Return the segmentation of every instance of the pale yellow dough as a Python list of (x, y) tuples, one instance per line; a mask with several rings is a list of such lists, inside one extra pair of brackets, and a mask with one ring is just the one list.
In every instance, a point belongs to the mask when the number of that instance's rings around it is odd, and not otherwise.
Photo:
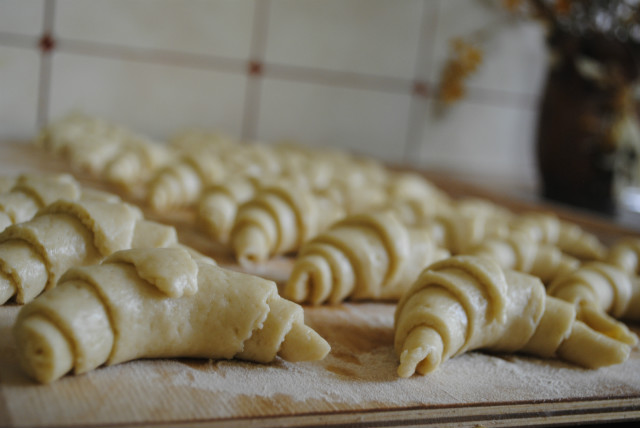
[(255, 196), (239, 207), (229, 240), (237, 261), (243, 266), (248, 266), (265, 261), (273, 256), (296, 251), (307, 241), (344, 216), (343, 210), (331, 199), (310, 191), (306, 185), (288, 184), (279, 183), (269, 186), (261, 187)]
[(224, 359), (236, 358), (264, 363), (272, 361), (278, 356), (289, 361), (308, 361), (323, 359), (330, 350), (328, 343), (304, 323), (303, 307), (279, 297), (275, 283), (261, 278), (220, 268), (212, 260), (194, 259), (182, 248), (128, 250), (116, 253), (104, 260), (102, 264), (70, 269), (60, 280), (58, 285), (21, 309), (14, 327), (19, 359), (27, 374), (39, 382), (51, 382), (71, 371), (77, 375), (104, 365), (112, 365), (139, 358), (186, 357)]
[(138, 208), (120, 201), (92, 197), (73, 201), (60, 200), (48, 205), (37, 213), (35, 217), (27, 222), (11, 225), (0, 234), (0, 305), (13, 297), (17, 303), (22, 304), (32, 300), (46, 289), (53, 287), (61, 275), (69, 268), (95, 263), (116, 251), (130, 248), (171, 246), (177, 244), (177, 235), (173, 227), (150, 221), (144, 219)]
[(216, 185), (211, 186), (204, 190), (197, 204), (197, 221), (199, 226), (206, 234), (217, 242), (228, 244), (230, 232), (234, 224), (239, 206), (253, 197), (261, 184), (261, 181), (253, 177), (239, 175), (231, 177)]
[(628, 358), (631, 348), (629, 344), (598, 331), (598, 325), (590, 325), (577, 319), (574, 305), (546, 295), (542, 282), (534, 276), (510, 270), (503, 270), (491, 258), (472, 256), (455, 256), (436, 263), (425, 269), (397, 306), (395, 317), (395, 349), (399, 359), (398, 374), (402, 377), (408, 377), (415, 373), (426, 374), (436, 369), (451, 357), (476, 349), (482, 349), (503, 352), (522, 352), (549, 358), (559, 358), (587, 368), (594, 368), (621, 363)]
[(467, 254), (489, 257), (493, 259), (504, 269), (509, 269), (530, 274), (539, 278), (545, 285), (561, 276), (573, 271), (578, 268), (580, 264), (579, 260), (564, 253), (556, 246), (532, 240), (527, 236), (517, 232), (513, 232), (504, 238), (489, 238), (484, 240), (470, 250)]
[(622, 269), (630, 275), (635, 276), (640, 276), (640, 238), (634, 237), (626, 237), (618, 240), (608, 249), (604, 260)]
[(638, 341), (637, 336), (628, 329), (625, 324), (615, 321), (619, 319), (636, 321), (640, 320), (640, 282), (635, 274), (630, 274), (620, 267), (606, 262), (592, 261), (583, 264), (577, 269), (557, 278), (548, 285), (547, 290), (548, 294), (569, 302), (576, 306), (580, 318), (592, 320), (591, 322), (600, 324), (609, 331), (609, 335), (635, 345)]
[(606, 252), (606, 248), (596, 235), (590, 233), (574, 223), (563, 220), (553, 214), (538, 212), (530, 212), (515, 216), (511, 224), (511, 228), (525, 234), (535, 241), (555, 245), (562, 251), (581, 260), (593, 260), (602, 258)]
[(0, 232), (12, 224), (20, 223), (31, 219), (38, 210), (59, 199), (65, 199), (74, 200), (79, 198), (81, 194), (81, 188), (78, 182), (69, 174), (40, 174), (32, 173), (18, 176), (9, 190), (0, 194)]
[(382, 212), (349, 216), (335, 224), (302, 246), (296, 259), (290, 275), (282, 291), (284, 297), (295, 301), (315, 304), (330, 303), (335, 304), (347, 299), (356, 300), (398, 300), (407, 290), (421, 271), (428, 265), (449, 255), (448, 251), (438, 247), (430, 237), (428, 229), (404, 226), (394, 213), (384, 211)]

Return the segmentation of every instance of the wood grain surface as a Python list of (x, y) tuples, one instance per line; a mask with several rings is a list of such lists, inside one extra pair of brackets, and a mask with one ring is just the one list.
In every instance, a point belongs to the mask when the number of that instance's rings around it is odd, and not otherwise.
[[(305, 320), (332, 345), (332, 351), (323, 361), (310, 363), (290, 363), (279, 360), (269, 365), (244, 362), (185, 359), (139, 360), (99, 369), (80, 376), (67, 376), (49, 385), (39, 385), (28, 379), (19, 368), (11, 331), (19, 306), (11, 304), (0, 308), (0, 425), (12, 427), (187, 426), (201, 427), (304, 426), (527, 426), (640, 420), (640, 352), (636, 349), (625, 364), (594, 370), (586, 370), (555, 360), (546, 360), (520, 355), (471, 352), (446, 362), (433, 374), (402, 379), (396, 376), (397, 361), (393, 349), (393, 303), (346, 303), (338, 306), (305, 307)], [(0, 144), (0, 175), (32, 171), (66, 171), (65, 163), (51, 158), (32, 146), (24, 144)], [(222, 266), (240, 270), (226, 251), (203, 237), (194, 226), (190, 212), (175, 212), (168, 216), (146, 215), (175, 225), (183, 242), (215, 257)], [(427, 173), (428, 177), (450, 194), (492, 197), (515, 210), (545, 209), (549, 206), (525, 204), (437, 174)], [(575, 221), (607, 240), (636, 232), (604, 219), (562, 209), (559, 214)], [(273, 260), (251, 272), (282, 282), (287, 277), (292, 260), (284, 257)], [(78, 176), (85, 186), (100, 187), (100, 183)]]

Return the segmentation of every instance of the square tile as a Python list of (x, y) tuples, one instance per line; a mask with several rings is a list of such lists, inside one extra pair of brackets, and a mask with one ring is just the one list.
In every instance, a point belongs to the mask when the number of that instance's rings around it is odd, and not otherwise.
[(450, 42), (456, 37), (475, 42), (483, 49), (484, 55), (483, 61), (478, 70), (468, 79), (468, 86), (501, 91), (529, 94), (538, 94), (544, 79), (548, 57), (544, 39), (544, 28), (536, 22), (519, 20), (506, 19), (507, 15), (498, 2), (488, 2), (476, 0), (441, 0), (437, 22), (436, 39), (433, 62), (428, 78), (433, 82), (439, 82), (442, 69), (450, 54)]
[(13, 34), (37, 36), (41, 35), (43, 31), (44, 0), (3, 0), (0, 4), (0, 32)]
[(315, 1), (273, 0), (270, 8), (265, 59), (266, 63), (272, 63), (335, 71), (359, 73), (379, 76), (412, 79), (415, 73), (416, 57), (419, 46), (424, 0), (406, 0), (398, 3), (382, 0), (333, 0)]
[(461, 102), (441, 116), (434, 116), (433, 102), (425, 101), (422, 106), (423, 117), (421, 141), (415, 157), (418, 165), (429, 168), (442, 169), (456, 172), (463, 176), (479, 176), (503, 178), (523, 183), (532, 183), (535, 179), (535, 128), (537, 113), (534, 109), (516, 108), (467, 102)]
[(305, 144), (320, 146), (333, 146), (392, 162), (400, 161), (403, 157), (406, 139), (407, 120), (411, 98), (409, 94), (399, 94), (301, 82), (287, 81), (265, 78), (262, 84), (258, 122), (258, 138), (270, 141), (289, 139)]
[(245, 59), (249, 57), (254, 8), (254, 1), (202, 0), (113, 0), (107, 1), (59, 0), (56, 5), (56, 16), (55, 25), (56, 35), (62, 39), (69, 39), (95, 42), (128, 47), (154, 49), (204, 55), (214, 55), (224, 57)]
[(77, 110), (107, 118), (157, 138), (164, 138), (185, 127), (199, 127), (219, 130), (236, 135), (240, 134), (246, 83), (245, 74), (226, 73), (202, 69), (132, 61), (121, 59), (93, 57), (57, 52), (53, 58), (49, 119), (55, 119), (73, 110)]
[(40, 56), (38, 51), (34, 50), (0, 46), (0, 141), (26, 141), (34, 137), (37, 127), (38, 96), (40, 67)]

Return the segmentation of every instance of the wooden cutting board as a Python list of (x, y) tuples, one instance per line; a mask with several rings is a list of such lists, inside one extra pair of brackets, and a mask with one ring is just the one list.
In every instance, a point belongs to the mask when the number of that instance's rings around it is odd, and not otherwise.
[[(585, 370), (559, 361), (512, 355), (472, 352), (448, 361), (432, 374), (403, 379), (396, 376), (397, 361), (393, 349), (393, 305), (384, 303), (348, 303), (339, 306), (305, 307), (306, 322), (331, 343), (332, 351), (323, 361), (310, 363), (291, 363), (280, 361), (267, 365), (236, 361), (218, 361), (189, 359), (141, 360), (99, 369), (81, 376), (68, 376), (49, 385), (37, 385), (24, 375), (16, 358), (11, 329), (19, 307), (15, 305), (0, 307), (0, 426), (66, 427), (131, 426), (219, 426), (223, 427), (294, 426), (517, 426), (640, 419), (640, 351), (636, 349), (625, 364), (596, 370)], [(28, 171), (63, 171), (66, 166), (28, 145), (0, 144), (0, 175)], [(182, 241), (216, 257), (221, 265), (240, 270), (226, 253), (202, 237), (194, 227), (189, 213), (176, 213), (166, 220), (176, 225)], [(633, 232), (606, 221), (565, 210), (561, 214), (579, 222), (608, 240)], [(281, 282), (288, 276), (291, 259), (279, 258), (252, 272)], [(479, 190), (432, 174), (437, 184), (451, 193), (466, 194)], [(504, 203), (515, 209), (541, 209), (502, 199)], [(92, 186), (95, 182), (83, 178), (83, 185)]]

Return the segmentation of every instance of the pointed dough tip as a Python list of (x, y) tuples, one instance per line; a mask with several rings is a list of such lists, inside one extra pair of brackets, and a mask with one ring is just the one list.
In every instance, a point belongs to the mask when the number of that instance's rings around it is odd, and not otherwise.
[(282, 358), (290, 362), (313, 361), (322, 360), (330, 351), (330, 345), (316, 332), (308, 326), (300, 322), (294, 322), (291, 329), (285, 337), (278, 354)]

